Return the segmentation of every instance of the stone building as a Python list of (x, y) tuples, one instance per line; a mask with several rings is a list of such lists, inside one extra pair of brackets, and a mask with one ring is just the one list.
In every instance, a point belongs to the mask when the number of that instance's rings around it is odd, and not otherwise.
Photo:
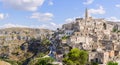
[[(119, 56), (120, 56), (120, 50), (119, 52), (120, 48), (120, 33), (118, 32), (113, 32), (114, 29), (117, 29), (119, 32), (119, 25), (101, 18), (102, 19), (98, 19), (90, 17), (89, 16), (88, 10), (86, 9), (85, 13), (85, 17), (83, 18), (76, 18), (74, 22), (67, 24), (66, 24), (62, 26), (63, 31), (73, 30), (72, 34), (68, 35), (70, 36), (66, 41), (67, 44), (74, 48), (77, 47), (77, 48), (89, 51), (89, 61), (93, 61), (98, 63), (101, 64), (105, 64), (109, 61), (114, 61), (112, 60)], [(120, 58), (119, 59), (120, 61)]]
[(104, 52), (100, 51), (102, 52), (89, 52), (89, 62), (96, 62), (100, 64), (107, 64), (107, 63), (109, 60), (109, 52)]

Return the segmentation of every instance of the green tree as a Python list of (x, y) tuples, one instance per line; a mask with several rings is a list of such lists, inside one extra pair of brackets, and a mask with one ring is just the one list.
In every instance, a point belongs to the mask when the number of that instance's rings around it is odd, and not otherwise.
[(118, 63), (116, 62), (110, 61), (106, 64), (109, 65), (118, 65)]
[(88, 53), (87, 52), (83, 50), (79, 50), (78, 48), (75, 48), (71, 50), (63, 60), (64, 64), (67, 65), (85, 65), (87, 62), (88, 57)]
[(69, 36), (64, 36), (63, 35), (62, 40), (65, 40), (69, 38)]
[(95, 62), (91, 62), (91, 65), (97, 65), (99, 64)]
[(114, 27), (112, 32), (116, 32), (119, 31), (115, 28)]
[(47, 39), (43, 39), (42, 42), (42, 44), (47, 45), (51, 44), (49, 43), (51, 42)]
[(48, 58), (43, 58), (39, 59), (35, 65), (53, 65), (51, 63), (55, 60), (50, 57), (46, 57)]

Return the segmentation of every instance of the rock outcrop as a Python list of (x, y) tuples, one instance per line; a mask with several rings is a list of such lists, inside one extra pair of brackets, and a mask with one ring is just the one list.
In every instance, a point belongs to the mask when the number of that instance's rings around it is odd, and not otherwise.
[(44, 47), (42, 43), (41, 44), (41, 40), (46, 39), (44, 38), (49, 38), (49, 35), (50, 37), (53, 33), (53, 31), (46, 29), (41, 29), (25, 28), (7, 28), (5, 29), (0, 29), (0, 57), (3, 58), (8, 58), (12, 60), (15, 59), (13, 60), (18, 61), (20, 60), (21, 62), (25, 60), (30, 57), (31, 57), (37, 53), (37, 52), (41, 52), (45, 51), (44, 52), (48, 51), (48, 47), (47, 49), (48, 46)]

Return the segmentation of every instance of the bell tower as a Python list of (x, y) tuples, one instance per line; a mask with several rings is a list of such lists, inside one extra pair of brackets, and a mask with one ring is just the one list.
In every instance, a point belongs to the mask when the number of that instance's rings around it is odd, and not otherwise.
[(85, 14), (85, 20), (88, 20), (89, 16), (88, 13), (88, 9), (86, 7)]

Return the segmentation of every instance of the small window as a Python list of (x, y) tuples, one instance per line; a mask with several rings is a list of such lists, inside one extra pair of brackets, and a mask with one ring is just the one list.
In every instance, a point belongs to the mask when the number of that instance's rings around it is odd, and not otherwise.
[(78, 33), (77, 36), (79, 35)]
[(106, 31), (106, 25), (107, 24), (103, 23), (103, 26)]
[(92, 60), (91, 58), (91, 62), (94, 62), (93, 58)]
[(98, 62), (98, 58), (94, 59), (97, 61), (95, 62)]

